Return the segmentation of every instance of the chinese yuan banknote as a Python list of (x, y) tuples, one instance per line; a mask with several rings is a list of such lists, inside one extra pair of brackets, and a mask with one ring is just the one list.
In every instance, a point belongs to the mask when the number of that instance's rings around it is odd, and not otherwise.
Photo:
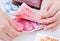
[(20, 8), (13, 14), (17, 17), (14, 19), (17, 24), (23, 28), (20, 28), (24, 31), (33, 31), (41, 29), (40, 26), (41, 24), (37, 22), (39, 20), (38, 13), (37, 13), (33, 10), (31, 9), (33, 8), (31, 8), (27, 5), (24, 3), (20, 6)]
[[(0, 7), (3, 11), (7, 12), (5, 13), (8, 14), (12, 19), (14, 15), (16, 17), (14, 17), (13, 21), (22, 29), (20, 29), (23, 33), (24, 31), (27, 32), (32, 32), (40, 29), (41, 24), (36, 22), (35, 22), (37, 19), (37, 17), (33, 18), (35, 17), (33, 15), (37, 16), (36, 15), (34, 11), (31, 12), (31, 14), (29, 10), (33, 9), (31, 8), (27, 5), (25, 3), (23, 4), (19, 7), (20, 6), (14, 6), (16, 5), (12, 4), (12, 0), (6, 0), (4, 1), (0, 1)], [(31, 18), (28, 18), (26, 20), (27, 15), (29, 17), (29, 14)], [(26, 13), (26, 17), (24, 14), (22, 13)], [(27, 8), (27, 10), (24, 9)], [(15, 13), (15, 15), (13, 14)], [(15, 12), (15, 11), (16, 11), (17, 12)], [(18, 13), (18, 11), (19, 11), (19, 12)], [(32, 14), (32, 12), (33, 12), (33, 13)], [(31, 17), (31, 16), (32, 16), (33, 17)], [(35, 20), (34, 20), (34, 19), (35, 19)]]

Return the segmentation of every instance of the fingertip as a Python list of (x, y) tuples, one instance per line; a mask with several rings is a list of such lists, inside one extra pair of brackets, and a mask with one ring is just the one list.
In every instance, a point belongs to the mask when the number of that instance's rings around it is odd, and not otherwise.
[(51, 29), (52, 32), (56, 30), (58, 28), (56, 27), (55, 27)]

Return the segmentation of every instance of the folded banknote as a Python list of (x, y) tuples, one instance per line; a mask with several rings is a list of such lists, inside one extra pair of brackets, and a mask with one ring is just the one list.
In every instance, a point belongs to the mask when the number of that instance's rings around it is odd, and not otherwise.
[[(27, 20), (27, 19), (20, 19), (16, 16), (16, 18), (13, 20), (17, 25), (20, 26), (22, 32), (25, 31), (25, 32), (29, 32), (32, 31), (32, 32), (36, 30), (39, 30), (40, 29), (40, 23), (38, 23), (30, 20)], [(15, 6), (14, 4), (12, 4), (12, 0), (4, 0), (4, 1), (0, 1), (0, 5), (1, 7), (0, 7), (6, 14), (8, 14), (9, 16), (12, 17), (16, 11), (18, 11), (20, 9), (21, 6), (19, 7), (19, 6)], [(20, 10), (21, 12), (22, 10)], [(25, 9), (23, 8), (23, 9)], [(26, 4), (25, 4), (26, 5)], [(21, 8), (22, 9), (22, 8)], [(24, 11), (23, 11), (24, 12)], [(18, 19), (19, 19), (19, 20)]]
[(23, 27), (22, 25), (23, 28), (24, 26), (23, 31), (31, 31), (40, 30), (41, 28), (41, 24), (37, 21), (39, 21), (39, 16), (38, 12), (37, 12), (28, 6), (27, 4), (23, 3), (19, 8), (14, 14), (16, 16), (15, 20), (18, 24), (20, 27), (22, 23)]

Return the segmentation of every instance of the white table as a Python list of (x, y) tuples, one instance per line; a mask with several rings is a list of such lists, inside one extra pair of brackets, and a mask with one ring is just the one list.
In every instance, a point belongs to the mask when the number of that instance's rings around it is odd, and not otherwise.
[(39, 32), (40, 33), (47, 34), (55, 37), (60, 38), (60, 26), (58, 26), (58, 29), (53, 32), (49, 31), (39, 31), (28, 33), (21, 33), (19, 37), (18, 37), (13, 41), (34, 41), (35, 38), (37, 33)]

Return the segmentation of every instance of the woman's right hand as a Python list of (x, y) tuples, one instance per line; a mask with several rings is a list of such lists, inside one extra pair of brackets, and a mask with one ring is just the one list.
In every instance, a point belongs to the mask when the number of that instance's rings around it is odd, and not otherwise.
[(18, 26), (13, 22), (11, 18), (9, 18), (1, 9), (0, 11), (0, 39), (2, 39), (4, 41), (11, 41), (15, 38), (17, 38), (15, 37), (19, 35), (19, 32), (16, 30), (19, 30)]

